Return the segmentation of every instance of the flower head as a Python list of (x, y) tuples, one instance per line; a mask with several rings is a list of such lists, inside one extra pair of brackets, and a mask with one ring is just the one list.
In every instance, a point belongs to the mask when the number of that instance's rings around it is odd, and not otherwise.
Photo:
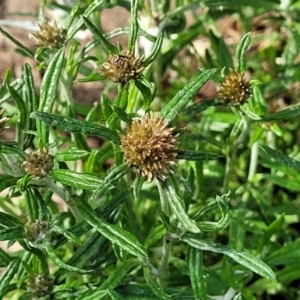
[(247, 81), (244, 77), (244, 73), (241, 73), (232, 69), (231, 68), (229, 74), (225, 76), (224, 80), (221, 85), (219, 92), (219, 94), (224, 100), (225, 101), (229, 102), (230, 105), (239, 105), (245, 102), (252, 94), (252, 92), (249, 81)]
[(129, 51), (123, 51), (119, 54), (113, 54), (108, 57), (107, 61), (100, 66), (100, 71), (101, 75), (112, 81), (116, 82), (125, 83), (132, 79), (137, 79), (140, 75), (144, 68), (143, 62), (144, 58), (143, 56), (139, 57), (135, 57), (134, 54)]
[(49, 228), (49, 224), (47, 221), (43, 221), (37, 220), (34, 222), (28, 221), (25, 225), (25, 233), (31, 243), (32, 242), (38, 244), (43, 242), (47, 236)]
[(9, 127), (7, 125), (6, 127), (6, 123), (11, 119), (9, 117), (5, 117), (3, 116), (4, 112), (4, 109), (1, 109), (0, 112), (0, 133)]
[(27, 284), (27, 290), (37, 297), (43, 297), (51, 294), (52, 289), (53, 285), (53, 281), (51, 277), (46, 275), (40, 274), (37, 275), (33, 277), (29, 277)]
[(53, 155), (49, 154), (46, 148), (43, 148), (33, 153), (30, 155), (26, 156), (24, 163), (23, 161), (23, 165), (24, 167), (26, 172), (31, 175), (37, 177), (45, 177), (53, 167)]
[(131, 167), (136, 169), (145, 177), (147, 177), (150, 183), (155, 177), (164, 180), (167, 178), (168, 174), (173, 173), (172, 166), (177, 164), (174, 160), (178, 153), (177, 142), (176, 137), (179, 135), (174, 135), (174, 128), (168, 128), (168, 123), (164, 121), (164, 119), (155, 114), (145, 114), (140, 120), (133, 120), (132, 124), (126, 128), (126, 135), (121, 135), (121, 142), (125, 157)]
[(48, 22), (44, 21), (40, 26), (39, 24), (40, 30), (38, 33), (32, 33), (31, 35), (35, 38), (37, 47), (44, 47), (58, 49), (62, 47), (64, 43), (66, 35), (66, 30), (63, 28), (59, 28), (55, 21), (53, 26), (51, 26)]

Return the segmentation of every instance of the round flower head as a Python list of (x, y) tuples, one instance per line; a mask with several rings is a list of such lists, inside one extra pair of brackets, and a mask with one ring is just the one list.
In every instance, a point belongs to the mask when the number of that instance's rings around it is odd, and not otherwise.
[(57, 26), (56, 21), (52, 27), (48, 22), (44, 21), (40, 26), (39, 24), (40, 30), (38, 33), (32, 33), (31, 35), (35, 38), (37, 47), (44, 47), (58, 49), (62, 47), (64, 43), (66, 35), (66, 30)]
[(27, 284), (27, 291), (32, 293), (34, 296), (39, 297), (43, 297), (51, 294), (53, 286), (53, 281), (51, 277), (43, 274), (39, 274), (33, 277), (29, 277)]
[(164, 181), (170, 173), (173, 173), (172, 166), (177, 164), (174, 160), (178, 153), (176, 137), (179, 135), (174, 135), (174, 128), (168, 128), (168, 123), (156, 114), (146, 114), (138, 120), (133, 120), (132, 124), (126, 128), (126, 134), (121, 136), (121, 146), (124, 152), (126, 160), (128, 161), (129, 165), (140, 172), (142, 176), (147, 177), (150, 183), (155, 177)]
[(140, 75), (144, 68), (143, 62), (144, 58), (143, 56), (139, 57), (134, 57), (133, 53), (129, 51), (123, 51), (119, 54), (114, 54), (109, 56), (106, 62), (102, 64), (99, 68), (101, 75), (112, 81), (116, 82), (125, 83), (132, 79), (137, 79)]
[(244, 73), (239, 73), (239, 72), (232, 69), (231, 68), (229, 74), (225, 76), (224, 80), (221, 85), (219, 92), (220, 97), (221, 97), (231, 105), (239, 105), (244, 103), (252, 94), (252, 92), (249, 81), (245, 80), (244, 77)]
[(46, 148), (43, 148), (40, 150), (32, 153), (32, 154), (25, 157), (25, 162), (24, 160), (23, 165), (24, 167), (26, 172), (31, 175), (37, 177), (45, 177), (53, 167), (53, 156), (49, 154)]

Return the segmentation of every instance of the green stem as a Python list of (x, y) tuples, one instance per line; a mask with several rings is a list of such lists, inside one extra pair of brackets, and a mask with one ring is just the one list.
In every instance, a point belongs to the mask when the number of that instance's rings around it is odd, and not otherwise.
[[(163, 285), (165, 280), (165, 276), (167, 271), (169, 259), (171, 247), (171, 242), (168, 240), (167, 235), (165, 235), (163, 241), (161, 256), (161, 258), (158, 269), (158, 276), (159, 282), (162, 286)], [(169, 218), (170, 216), (170, 209), (167, 197), (164, 196), (165, 194), (163, 190), (161, 184), (162, 184), (158, 179), (157, 181), (157, 185), (159, 190), (161, 206), (161, 209), (165, 215)]]
[(163, 240), (161, 258), (158, 270), (159, 274), (159, 282), (163, 287), (165, 280), (166, 274), (168, 267), (170, 253), (171, 247), (171, 242), (167, 239), (166, 235)]
[(248, 177), (248, 181), (252, 181), (253, 178), (256, 172), (257, 168), (258, 158), (259, 146), (258, 142), (256, 142), (252, 145), (251, 150), (251, 154), (249, 170)]

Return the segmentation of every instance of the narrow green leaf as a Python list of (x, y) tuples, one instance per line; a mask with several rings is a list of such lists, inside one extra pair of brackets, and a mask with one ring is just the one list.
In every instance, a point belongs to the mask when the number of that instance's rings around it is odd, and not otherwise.
[(235, 300), (243, 300), (241, 293), (239, 293), (232, 299)]
[(161, 32), (157, 38), (153, 47), (153, 49), (150, 55), (144, 60), (144, 64), (146, 67), (151, 64), (159, 53), (161, 49), (161, 48), (164, 38), (163, 32)]
[(0, 249), (0, 267), (7, 267), (7, 265), (11, 262), (13, 258), (11, 258), (9, 254), (1, 248)]
[(14, 101), (15, 101), (18, 107), (20, 116), (20, 128), (24, 129), (28, 129), (28, 120), (29, 122), (28, 116), (28, 112), (27, 107), (23, 100), (18, 93), (14, 88), (8, 85), (6, 87)]
[(164, 118), (167, 122), (169, 122), (173, 121), (176, 117), (194, 96), (205, 83), (213, 76), (216, 71), (216, 69), (209, 69), (211, 70), (206, 70), (203, 72), (194, 80), (190, 83), (183, 89), (179, 91), (171, 101), (164, 107), (160, 113), (160, 116)]
[(118, 135), (112, 130), (102, 126), (89, 122), (81, 121), (71, 118), (54, 115), (39, 111), (37, 111), (31, 114), (31, 118), (36, 118), (54, 127), (58, 127), (63, 130), (68, 132), (79, 133), (94, 135), (100, 136), (109, 140), (117, 144), (120, 144), (120, 139)]
[(9, 187), (15, 186), (16, 185), (18, 181), (21, 177), (15, 177), (10, 175), (0, 174), (0, 192)]
[(171, 298), (158, 283), (155, 277), (151, 272), (149, 267), (145, 267), (143, 268), (144, 274), (144, 276), (148, 286), (150, 287), (153, 292), (158, 298), (159, 299), (171, 299)]
[(273, 251), (270, 255), (268, 255), (265, 259), (268, 264), (277, 265), (290, 265), (295, 263), (299, 263), (300, 257), (300, 250), (299, 252), (300, 246), (300, 237), (292, 242), (286, 244), (282, 247), (281, 247), (277, 250)]
[[(28, 115), (26, 116), (27, 120), (28, 118), (29, 130), (35, 130), (36, 124), (35, 120), (30, 119), (28, 116), (32, 112), (37, 110), (38, 108), (38, 103), (37, 94), (35, 90), (33, 77), (30, 65), (29, 64), (25, 64), (24, 69), (22, 76), (24, 81), (24, 86), (22, 87), (24, 102), (26, 103)], [(23, 149), (27, 149), (30, 145), (34, 139), (34, 135), (32, 134), (27, 134), (24, 142)]]
[(117, 115), (121, 121), (125, 122), (127, 124), (131, 124), (132, 120), (126, 112), (122, 109), (116, 106), (112, 106), (112, 107), (114, 111)]
[(144, 182), (145, 182), (146, 179), (139, 173), (137, 173), (132, 187), (133, 189), (133, 194), (135, 199), (139, 198), (138, 197)]
[(192, 115), (203, 112), (204, 111), (210, 107), (212, 106), (216, 106), (220, 105), (214, 100), (216, 99), (212, 99), (208, 100), (203, 100), (198, 103), (195, 104), (188, 107), (186, 113), (188, 115)]
[(93, 175), (88, 174), (80, 173), (70, 170), (60, 169), (62, 170), (55, 170), (50, 173), (50, 177), (55, 181), (58, 181), (66, 185), (71, 186), (78, 189), (82, 189), (95, 190), (101, 186), (103, 185), (103, 180), (102, 180), (97, 177)]
[(13, 227), (0, 230), (0, 241), (10, 240), (14, 240), (21, 239), (25, 237), (24, 234), (24, 226), (22, 225), (18, 225)]
[(272, 121), (283, 121), (288, 120), (299, 115), (300, 113), (300, 106), (298, 105), (293, 105), (295, 106), (290, 106), (290, 107), (275, 113), (269, 116), (264, 117), (257, 121), (267, 122)]
[[(92, 12), (96, 10), (99, 6), (104, 5), (107, 3), (106, 0), (95, 0), (90, 3), (90, 4), (86, 9), (83, 14), (84, 17), (88, 18)], [(83, 20), (81, 19), (79, 19), (74, 25), (69, 28), (66, 39), (66, 42), (73, 38), (73, 37), (76, 33), (78, 31), (82, 28), (83, 24)]]
[(237, 47), (235, 56), (236, 56), (238, 62), (237, 66), (237, 70), (242, 73), (245, 72), (246, 66), (246, 61), (245, 54), (250, 44), (251, 38), (251, 32), (249, 32), (243, 36), (239, 43)]
[(79, 239), (71, 232), (65, 229), (60, 227), (53, 224), (51, 224), (51, 228), (50, 231), (53, 232), (60, 234), (66, 237), (68, 240), (80, 245), (81, 243)]
[[(230, 213), (228, 203), (230, 199), (229, 198), (229, 194), (226, 194), (222, 196), (216, 196), (216, 202), (221, 212), (221, 219), (217, 222), (205, 221), (201, 221), (197, 223), (198, 227), (203, 231), (214, 231), (219, 230), (223, 228), (228, 225), (230, 217)], [(197, 216), (194, 216), (195, 220)]]
[(182, 225), (187, 231), (195, 233), (199, 233), (200, 231), (201, 230), (197, 227), (196, 222), (189, 217), (183, 206), (183, 203), (177, 194), (174, 188), (170, 183), (171, 182), (165, 182), (157, 181), (160, 195), (160, 197), (164, 199), (165, 202), (169, 203), (170, 206), (175, 215)]
[(128, 272), (130, 270), (139, 265), (139, 261), (137, 259), (133, 258), (129, 259), (128, 259), (123, 263), (117, 266), (107, 279), (102, 283), (98, 290), (114, 289), (119, 283), (122, 279)]
[(86, 157), (90, 154), (88, 151), (79, 149), (68, 149), (70, 150), (61, 151), (57, 151), (54, 156), (55, 161), (75, 161)]
[(268, 244), (271, 237), (280, 230), (282, 229), (285, 222), (284, 214), (282, 214), (273, 221), (268, 227), (265, 231), (264, 235), (260, 238), (260, 240), (257, 252), (260, 253), (264, 245)]
[(109, 223), (103, 219), (99, 217), (87, 203), (81, 199), (77, 198), (74, 198), (74, 201), (85, 220), (93, 227), (113, 243), (116, 243), (119, 247), (132, 254), (139, 257), (147, 257), (147, 253), (145, 249), (133, 235), (127, 231), (115, 225)]
[(4, 30), (0, 26), (0, 32), (12, 42), (18, 47), (19, 47), (21, 51), (29, 57), (32, 58), (34, 58), (34, 56), (32, 52), (30, 50), (17, 40)]
[(35, 222), (38, 218), (38, 209), (37, 200), (34, 196), (31, 189), (30, 190), (29, 188), (25, 190), (25, 199), (26, 209), (26, 213), (28, 220), (28, 221)]
[(134, 52), (135, 47), (137, 38), (138, 31), (139, 27), (137, 17), (138, 19), (138, 7), (139, 1), (137, 0), (131, 0), (131, 6), (130, 13), (131, 11), (130, 20), (130, 31), (128, 41), (128, 47), (129, 51)]
[[(13, 154), (17, 155), (23, 160), (24, 160), (25, 152), (21, 150), (15, 142), (2, 142), (2, 144), (0, 150), (1, 153), (9, 154)], [(1, 182), (1, 178), (0, 180)]]
[(12, 261), (9, 264), (5, 270), (1, 275), (0, 280), (0, 297), (2, 300), (2, 297), (6, 294), (8, 286), (10, 282), (13, 278), (15, 275), (20, 264), (20, 260), (17, 258)]
[(89, 19), (84, 16), (81, 16), (82, 19), (84, 23), (91, 32), (94, 38), (98, 40), (106, 51), (110, 54), (117, 53), (118, 53), (118, 51), (116, 47), (109, 42), (95, 26), (89, 20)]
[(166, 227), (162, 224), (158, 226), (153, 230), (153, 231), (146, 239), (144, 244), (146, 249), (147, 249), (152, 245), (162, 238), (163, 237), (164, 237), (167, 232), (167, 231)]
[(55, 254), (51, 243), (49, 242), (45, 242), (44, 246), (46, 251), (49, 256), (59, 267), (63, 268), (72, 272), (77, 272), (83, 274), (85, 274), (89, 272), (89, 271), (84, 270), (79, 268), (74, 267), (66, 264), (58, 258)]
[[(63, 65), (64, 59), (64, 48), (57, 51), (48, 66), (42, 81), (40, 90), (41, 92), (40, 96), (39, 111), (51, 113), (52, 109), (56, 95)], [(39, 147), (46, 147), (48, 143), (49, 130), (48, 125), (44, 124), (37, 120), (37, 130), (39, 138)]]
[(23, 223), (20, 221), (16, 218), (4, 212), (1, 212), (0, 210), (0, 224), (6, 227), (12, 227), (16, 225), (20, 225)]
[(136, 86), (141, 93), (143, 97), (144, 101), (144, 105), (143, 106), (146, 111), (149, 107), (153, 99), (154, 95), (152, 95), (152, 87), (150, 83), (142, 76), (140, 78), (134, 81), (135, 86)]
[[(108, 294), (108, 290), (102, 290), (98, 291), (93, 291), (93, 293), (92, 294), (88, 296), (84, 296), (84, 299), (84, 300), (99, 300), (106, 296)], [(76, 300), (80, 300), (83, 299), (83, 298), (79, 297), (81, 298), (76, 298)]]
[(180, 150), (176, 158), (177, 159), (183, 159), (191, 161), (214, 160), (219, 158), (223, 156), (215, 153), (197, 150)]
[[(67, 262), (67, 264), (75, 267), (82, 268), (88, 261), (94, 257), (101, 255), (101, 253), (98, 249), (104, 249), (104, 251), (106, 250), (105, 243), (107, 242), (106, 238), (96, 231), (92, 235), (71, 257)], [(65, 279), (69, 274), (68, 270), (63, 269), (59, 269), (57, 273), (55, 275), (56, 281), (60, 283), (61, 282), (65, 280)]]
[(261, 260), (249, 252), (242, 251), (238, 251), (229, 247), (223, 245), (202, 240), (195, 238), (191, 235), (187, 235), (182, 237), (182, 241), (186, 242), (191, 246), (198, 249), (205, 251), (209, 251), (226, 255), (230, 257), (237, 262), (242, 265), (254, 272), (268, 279), (275, 280), (275, 275), (272, 269)]
[(124, 298), (115, 290), (108, 289), (108, 294), (111, 298), (113, 300), (124, 300)]
[(189, 252), (189, 271), (191, 283), (195, 298), (196, 299), (206, 300), (207, 298), (206, 289), (206, 285), (204, 277), (203, 255), (203, 254), (202, 250), (192, 247), (190, 247)]
[(131, 167), (129, 166), (127, 162), (124, 163), (112, 169), (109, 173), (105, 178), (102, 185), (99, 185), (92, 195), (91, 198), (94, 199), (98, 197), (102, 194), (108, 189), (115, 187), (112, 185), (126, 174), (131, 171)]
[(265, 151), (267, 155), (271, 157), (281, 164), (294, 169), (298, 171), (300, 171), (300, 162), (284, 154), (270, 148), (271, 147), (264, 146), (260, 146), (261, 149)]

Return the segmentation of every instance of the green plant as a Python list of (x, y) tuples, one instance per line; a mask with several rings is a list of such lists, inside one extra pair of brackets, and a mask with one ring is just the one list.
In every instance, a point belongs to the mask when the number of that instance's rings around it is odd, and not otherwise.
[[(39, 92), (35, 89), (31, 65), (24, 64), (22, 77), (14, 80), (9, 69), (6, 73), (0, 92), (0, 102), (5, 111), (1, 113), (1, 132), (8, 125), (15, 129), (16, 141), (1, 141), (1, 162), (0, 187), (5, 193), (1, 196), (0, 239), (10, 246), (17, 242), (22, 248), (11, 255), (0, 249), (0, 263), (5, 269), (0, 279), (0, 295), (16, 299), (209, 299), (213, 296), (229, 299), (267, 299), (276, 294), (285, 295), (286, 299), (295, 299), (300, 294), (290, 283), (300, 278), (297, 262), (299, 238), (290, 225), (299, 211), (297, 203), (288, 203), (290, 191), (299, 196), (300, 164), (297, 160), (298, 148), (283, 153), (276, 148), (288, 127), (290, 136), (297, 131), (295, 118), (300, 112), (299, 105), (292, 105), (278, 112), (271, 112), (264, 96), (275, 92), (272, 80), (262, 78), (257, 56), (265, 54), (258, 49), (253, 58), (246, 56), (251, 43), (248, 23), (243, 24), (244, 34), (233, 49), (229, 49), (223, 39), (217, 35), (216, 20), (221, 16), (217, 1), (205, 1), (201, 4), (188, 1), (176, 1), (176, 9), (172, 11), (168, 1), (162, 4), (135, 0), (112, 3), (100, 1), (80, 1), (73, 7), (61, 6), (70, 16), (63, 27), (48, 24), (43, 14), (47, 2), (42, 0), (38, 18), (42, 32), (33, 34), (37, 41), (37, 50), (28, 49), (1, 28), (1, 33), (14, 42), (22, 54), (36, 60), (43, 77)], [(104, 34), (98, 23), (103, 9), (119, 4), (130, 11), (130, 26)], [(99, 100), (91, 107), (83, 103), (75, 103), (72, 93), (75, 84), (102, 80), (105, 84)], [(194, 101), (195, 95), (209, 80), (220, 86), (220, 94), (212, 99)], [(202, 58), (196, 53), (192, 41), (200, 33), (209, 38), (212, 46)], [(279, 12), (279, 5), (263, 0), (260, 7), (249, 6), (250, 15), (259, 15), (271, 8)], [(83, 45), (73, 36), (85, 26), (92, 34), (92, 40)], [(243, 1), (234, 2), (223, 13), (235, 13), (240, 19), (244, 18)], [(138, 12), (158, 31), (152, 36), (139, 23)], [(122, 34), (129, 36), (126, 50), (119, 44), (115, 45), (109, 40)], [(185, 12), (201, 8), (203, 13), (194, 15), (193, 24), (187, 28)], [(137, 55), (140, 36), (147, 39), (145, 55)], [(195, 57), (201, 61), (201, 69), (190, 69), (188, 65)], [(99, 146), (90, 147), (87, 138), (95, 135)], [(245, 76), (248, 64), (253, 69), (251, 81)], [(282, 18), (292, 18), (292, 7), (282, 14)], [(176, 74), (164, 83), (164, 75), (171, 71)], [(64, 211), (54, 200), (56, 196), (66, 206)], [(176, 59), (184, 52), (184, 61)], [(17, 205), (12, 201), (16, 196), (19, 200)], [(293, 65), (296, 57), (287, 61)], [(60, 6), (55, 2), (51, 2), (52, 7)], [(291, 68), (296, 73), (297, 64)]]

